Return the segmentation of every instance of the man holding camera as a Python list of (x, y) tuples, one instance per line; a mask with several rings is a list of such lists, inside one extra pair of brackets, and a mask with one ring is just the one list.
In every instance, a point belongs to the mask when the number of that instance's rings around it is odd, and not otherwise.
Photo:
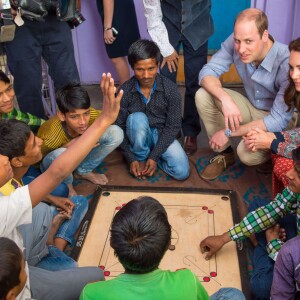
[[(49, 0), (27, 1), (23, 2), (19, 0), (10, 0), (14, 21), (16, 25), (15, 36), (12, 41), (6, 43), (7, 59), (7, 63), (10, 71), (14, 77), (14, 88), (18, 102), (21, 111), (30, 113), (44, 119), (45, 113), (42, 101), (42, 75), (41, 58), (43, 58), (49, 67), (48, 71), (54, 82), (55, 88), (60, 88), (71, 82), (79, 82), (80, 80), (75, 60), (70, 26), (77, 26), (84, 20), (77, 11), (75, 16), (67, 22), (62, 21), (62, 14), (57, 8), (58, 1), (61, 5), (63, 1)], [(66, 1), (72, 3), (72, 1)]]

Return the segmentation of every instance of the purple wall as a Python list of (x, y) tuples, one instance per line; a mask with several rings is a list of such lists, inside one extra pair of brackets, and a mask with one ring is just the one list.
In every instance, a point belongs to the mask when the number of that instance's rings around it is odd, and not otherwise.
[[(98, 83), (103, 72), (111, 72), (114, 76), (115, 72), (113, 66), (109, 59), (105, 50), (102, 31), (102, 25), (100, 17), (97, 10), (96, 0), (87, 0), (85, 1), (81, 1), (82, 13), (86, 20), (75, 30), (73, 30), (73, 36), (75, 52), (78, 67), (80, 74), (81, 81), (87, 84)], [(141, 36), (145, 38), (150, 38), (146, 29), (146, 21), (143, 10), (143, 5), (141, 0), (135, 0), (135, 4), (136, 8)]]
[(287, 44), (292, 40), (300, 36), (300, 1), (298, 0), (251, 0), (251, 7), (256, 7), (264, 11), (268, 15), (269, 23), (269, 31), (273, 36), (277, 40), (283, 43)]
[[(82, 13), (87, 20), (73, 31), (74, 45), (77, 62), (82, 82), (88, 84), (98, 83), (103, 72), (111, 72), (114, 76), (114, 70), (112, 65), (107, 56), (104, 46), (101, 21), (96, 6), (96, 0), (86, 0), (82, 2)], [(276, 40), (284, 43), (288, 43), (293, 39), (300, 36), (300, 0), (252, 0), (250, 6), (259, 8), (263, 10), (267, 13), (269, 20), (269, 30)], [(135, 0), (136, 9), (141, 35), (143, 38), (149, 38), (146, 28), (146, 21), (144, 16), (142, 0)]]

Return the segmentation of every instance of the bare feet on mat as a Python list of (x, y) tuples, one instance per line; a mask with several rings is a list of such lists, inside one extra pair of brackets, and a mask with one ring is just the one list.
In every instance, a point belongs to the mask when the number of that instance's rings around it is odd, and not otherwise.
[(57, 215), (56, 214), (52, 220), (51, 226), (47, 242), (47, 245), (54, 245), (54, 237), (56, 234), (62, 223), (66, 220), (71, 218), (71, 214), (61, 209), (57, 209), (60, 211), (59, 212)]
[(108, 180), (105, 174), (100, 174), (92, 172), (84, 174), (76, 174), (78, 178), (84, 179), (89, 181), (95, 184), (100, 185), (106, 185), (108, 182)]
[(69, 189), (69, 193), (68, 197), (70, 198), (77, 195), (77, 193), (74, 188), (73, 185), (74, 184), (69, 184), (67, 185)]

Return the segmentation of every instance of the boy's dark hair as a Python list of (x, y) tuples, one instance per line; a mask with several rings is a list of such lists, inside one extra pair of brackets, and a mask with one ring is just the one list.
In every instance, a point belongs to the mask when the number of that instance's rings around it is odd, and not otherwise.
[(140, 39), (133, 43), (130, 47), (128, 51), (128, 61), (132, 69), (134, 68), (135, 63), (141, 60), (149, 59), (151, 58), (155, 59), (157, 64), (161, 63), (162, 57), (162, 56), (158, 47), (155, 42), (148, 40), (144, 39)]
[(14, 241), (4, 237), (0, 237), (0, 288), (0, 300), (5, 300), (7, 294), (11, 289), (20, 284), (20, 280), (19, 277), (21, 270), (22, 255), (20, 250)]
[(167, 214), (163, 206), (158, 201), (151, 197), (145, 196), (130, 201), (116, 214), (112, 222), (111, 229), (111, 245), (116, 255), (128, 274), (129, 273), (141, 274), (150, 272), (158, 268), (160, 262), (169, 246), (171, 239), (171, 226), (168, 221)]
[(0, 71), (0, 81), (4, 82), (9, 84), (10, 82), (10, 80), (6, 74), (1, 70)]
[(26, 144), (30, 136), (31, 131), (28, 125), (23, 122), (13, 119), (8, 120), (0, 120), (0, 135), (1, 139), (0, 146), (0, 154), (6, 156), (11, 160), (12, 158), (20, 156), (25, 155), (25, 150)]
[(56, 91), (56, 101), (59, 111), (63, 114), (65, 114), (69, 112), (72, 112), (77, 109), (89, 109), (91, 105), (89, 96), (86, 90), (78, 83), (72, 83)]

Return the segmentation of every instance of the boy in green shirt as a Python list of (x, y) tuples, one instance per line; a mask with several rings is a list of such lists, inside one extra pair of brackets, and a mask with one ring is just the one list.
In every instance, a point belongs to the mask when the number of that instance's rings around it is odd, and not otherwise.
[(42, 119), (28, 113), (21, 112), (21, 111), (14, 108), (14, 101), (15, 93), (12, 85), (9, 79), (4, 72), (0, 70), (0, 119), (16, 119), (21, 121), (27, 124), (34, 133), (37, 133), (38, 128), (46, 121)]
[(191, 300), (194, 299), (205, 300), (210, 299), (239, 300), (246, 299), (240, 290), (223, 288), (210, 298), (195, 274), (187, 269), (178, 270), (174, 272), (169, 270), (165, 271), (158, 268), (161, 261), (171, 242), (171, 225), (169, 224), (167, 214), (163, 206), (156, 199), (145, 196), (130, 201), (116, 214), (112, 222), (111, 229), (111, 245), (115, 253), (126, 272), (109, 281), (89, 284), (83, 289), (80, 298), (81, 300), (118, 299), (129, 300), (140, 299), (146, 300), (161, 299), (187, 299)]

